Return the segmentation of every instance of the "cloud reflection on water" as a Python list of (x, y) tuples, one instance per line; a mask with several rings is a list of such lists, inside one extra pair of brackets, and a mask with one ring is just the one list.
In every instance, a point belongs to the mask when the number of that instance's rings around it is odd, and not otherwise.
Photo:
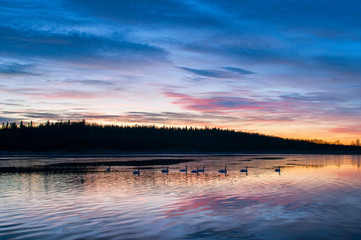
[[(186, 174), (178, 171), (186, 164), (171, 165), (169, 175), (161, 173), (162, 165), (141, 170), (139, 177), (132, 174), (132, 167), (112, 167), (112, 172), (106, 172), (106, 168), (99, 167), (99, 172), (65, 173), (46, 173), (4, 174), (0, 175), (0, 203), (4, 206), (0, 211), (0, 237), (35, 237), (41, 239), (50, 238), (59, 239), (67, 237), (72, 239), (77, 238), (106, 237), (111, 238), (149, 238), (188, 239), (200, 238), (213, 239), (232, 238), (261, 239), (334, 238), (356, 238), (361, 236), (361, 232), (358, 225), (361, 208), (359, 197), (361, 193), (360, 180), (360, 156), (285, 155), (283, 159), (255, 159), (245, 162), (250, 156), (198, 156), (196, 162), (188, 163), (189, 170), (204, 165), (206, 170), (204, 174)], [(227, 177), (217, 172), (226, 164), (230, 168)], [(248, 177), (238, 171), (247, 164), (249, 168)], [(274, 166), (280, 166), (282, 170), (281, 176), (274, 172)], [(287, 163), (295, 163), (300, 164), (285, 167)]]

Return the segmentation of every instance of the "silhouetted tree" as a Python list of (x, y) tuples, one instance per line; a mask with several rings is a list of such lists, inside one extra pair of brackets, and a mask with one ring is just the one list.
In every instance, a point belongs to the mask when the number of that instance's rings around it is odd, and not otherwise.
[(10, 124), (10, 129), (13, 130), (17, 129), (18, 126), (17, 126), (16, 122), (14, 122)]
[(33, 126), (31, 121), (28, 127), (23, 126), (21, 121), (19, 129), (15, 123), (11, 123), (9, 128), (5, 126), (0, 131), (0, 150), (20, 150), (39, 151), (62, 150), (72, 151), (109, 150), (141, 152), (145, 151), (202, 152), (218, 152), (277, 151), (360, 151), (361, 147), (330, 144), (320, 140), (303, 140), (285, 139), (277, 137), (273, 137), (255, 133), (238, 132), (231, 130), (224, 130), (217, 128), (204, 128), (186, 127), (182, 128), (172, 127), (141, 126), (141, 125), (128, 126), (102, 125), (94, 123), (87, 123), (84, 119), (78, 122), (62, 121), (50, 123), (49, 119), (45, 124), (42, 123), (37, 126)]

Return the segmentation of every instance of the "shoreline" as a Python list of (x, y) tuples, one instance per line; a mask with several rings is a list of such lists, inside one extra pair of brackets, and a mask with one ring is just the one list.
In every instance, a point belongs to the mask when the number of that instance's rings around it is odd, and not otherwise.
[(176, 156), (174, 157), (191, 156), (203, 156), (201, 155), (207, 156), (211, 155), (216, 156), (233, 156), (256, 155), (287, 155), (291, 154), (304, 155), (361, 155), (361, 151), (290, 151), (292, 150), (284, 151), (254, 151), (232, 152), (205, 152), (187, 151), (179, 152), (175, 151), (137, 152), (131, 152), (113, 151), (102, 150), (98, 151), (79, 151), (75, 152), (65, 151), (48, 151), (44, 152), (24, 151), (0, 151), (0, 158), (5, 157), (36, 157), (59, 158), (65, 158), (69, 157), (76, 158), (85, 158), (92, 157), (90, 158), (105, 157), (154, 157), (158, 156), (163, 157), (169, 157)]
[[(41, 173), (54, 172), (62, 173), (79, 172), (92, 172), (96, 167), (107, 166), (115, 166), (130, 167), (134, 169), (141, 167), (165, 166), (196, 161), (196, 158), (213, 157), (235, 157), (237, 156), (251, 158), (243, 161), (260, 160), (264, 161), (271, 160), (280, 160), (285, 158), (289, 155), (308, 155), (312, 156), (321, 155), (350, 155), (361, 156), (361, 153), (331, 152), (280, 152), (240, 152), (236, 153), (224, 152), (182, 152), (184, 153), (176, 152), (125, 152), (65, 152), (53, 151), (51, 152), (0, 152), (0, 163), (6, 163), (0, 169), (0, 173), (33, 173), (37, 172)], [(35, 161), (36, 165), (24, 166), (17, 165), (21, 162), (25, 163), (28, 161)], [(15, 165), (11, 164), (13, 162), (17, 163)]]

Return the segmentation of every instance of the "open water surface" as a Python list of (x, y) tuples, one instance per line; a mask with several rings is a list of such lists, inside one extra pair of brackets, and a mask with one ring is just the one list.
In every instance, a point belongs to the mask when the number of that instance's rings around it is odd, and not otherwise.
[[(361, 156), (355, 155), (238, 155), (221, 156), (213, 155), (178, 155), (167, 156), (151, 156), (100, 158), (80, 158), (13, 157), (0, 159), (0, 167), (18, 166), (25, 167), (76, 161), (81, 162), (128, 161), (167, 158), (192, 158), (196, 161), (186, 163), (169, 165), (169, 173), (162, 173), (163, 166), (158, 165), (141, 167), (140, 175), (133, 175), (133, 166), (112, 166), (110, 172), (106, 171), (107, 166), (89, 167), (89, 171), (73, 172), (50, 172), (0, 173), (0, 239), (361, 239), (361, 175), (360, 166)], [(205, 166), (205, 173), (191, 173), (190, 170)], [(227, 166), (227, 174), (222, 174), (217, 171)], [(188, 164), (188, 173), (178, 172)], [(239, 172), (248, 165), (248, 173)], [(274, 172), (281, 165), (281, 173)]]

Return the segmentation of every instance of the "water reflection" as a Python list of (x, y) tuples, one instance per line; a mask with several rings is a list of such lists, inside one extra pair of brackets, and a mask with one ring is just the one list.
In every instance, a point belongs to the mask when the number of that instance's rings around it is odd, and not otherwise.
[[(214, 239), (241, 238), (252, 239), (357, 239), (361, 237), (358, 219), (361, 215), (360, 156), (283, 155), (277, 156), (209, 156), (195, 157), (197, 161), (188, 163), (190, 170), (205, 166), (206, 171), (187, 174), (178, 170), (185, 169), (184, 164), (170, 165), (167, 173), (162, 172), (163, 166), (140, 167), (139, 174), (133, 174), (138, 168), (123, 166), (112, 166), (111, 171), (106, 172), (106, 166), (100, 166), (89, 171), (74, 173), (0, 173), (0, 238), (53, 239), (105, 238), (126, 239), (195, 239), (199, 238)], [(49, 160), (43, 159), (36, 163), (48, 164)], [(240, 172), (247, 162), (247, 172)], [(282, 173), (274, 171), (281, 167)], [(222, 169), (228, 171), (220, 173)]]

